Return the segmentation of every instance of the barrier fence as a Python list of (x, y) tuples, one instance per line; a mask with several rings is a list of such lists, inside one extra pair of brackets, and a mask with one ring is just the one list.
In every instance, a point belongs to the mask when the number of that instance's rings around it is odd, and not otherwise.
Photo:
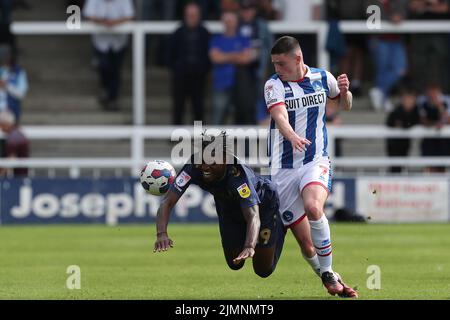
[[(79, 178), (81, 169), (92, 168), (124, 169), (129, 170), (131, 176), (137, 177), (141, 169), (146, 162), (156, 158), (173, 163), (170, 152), (166, 154), (145, 154), (145, 141), (171, 141), (178, 142), (181, 132), (191, 137), (200, 136), (201, 132), (192, 126), (153, 126), (149, 127), (123, 126), (26, 126), (22, 129), (32, 142), (38, 140), (63, 140), (69, 143), (75, 140), (103, 140), (107, 143), (112, 143), (116, 140), (130, 140), (130, 156), (122, 158), (94, 158), (90, 157), (64, 158), (52, 158), (0, 159), (0, 167), (9, 168), (19, 167), (55, 169), (60, 168), (68, 169), (70, 178)], [(335, 157), (335, 139), (339, 138), (349, 140), (400, 138), (420, 139), (428, 137), (450, 138), (450, 125), (439, 130), (417, 126), (408, 130), (387, 128), (383, 126), (371, 125), (352, 125), (337, 127), (328, 127), (329, 154), (335, 169), (346, 168), (355, 169), (370, 168), (386, 168), (392, 166), (414, 167), (443, 166), (450, 167), (450, 157), (420, 157), (416, 156), (404, 157), (388, 157), (381, 155), (377, 157)], [(244, 159), (255, 168), (262, 168), (268, 165), (268, 159), (266, 153), (267, 129), (253, 126), (227, 126), (219, 128), (234, 134), (238, 138), (245, 138), (253, 139), (263, 150), (258, 150), (261, 157)], [(89, 156), (90, 150), (86, 150), (84, 154)], [(204, 129), (212, 129), (205, 125)], [(185, 160), (190, 156), (186, 153)], [(181, 167), (182, 162), (175, 166)]]

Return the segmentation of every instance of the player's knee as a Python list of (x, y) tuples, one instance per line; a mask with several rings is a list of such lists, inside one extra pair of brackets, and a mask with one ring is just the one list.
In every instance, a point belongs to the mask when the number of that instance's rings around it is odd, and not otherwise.
[(305, 203), (305, 210), (307, 215), (309, 219), (318, 220), (322, 214), (323, 210), (322, 206), (320, 202), (320, 201), (315, 200), (311, 200)]
[(245, 262), (246, 261), (241, 261), (240, 263), (236, 264), (232, 261), (227, 261), (227, 263), (230, 269), (234, 270), (238, 270), (242, 268), (244, 266)]
[(272, 268), (268, 269), (256, 269), (254, 270), (257, 275), (262, 278), (266, 278), (270, 276), (273, 272), (274, 269)]

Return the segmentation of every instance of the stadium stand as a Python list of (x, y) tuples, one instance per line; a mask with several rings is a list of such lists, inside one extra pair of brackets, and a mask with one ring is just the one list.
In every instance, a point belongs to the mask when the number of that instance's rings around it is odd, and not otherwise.
[[(113, 113), (103, 111), (97, 101), (98, 82), (95, 71), (90, 65), (92, 50), (89, 35), (18, 35), (19, 56), (21, 63), (28, 71), (30, 90), (23, 106), (22, 126), (35, 125), (129, 125), (133, 124), (132, 99), (132, 76), (131, 49), (127, 53), (123, 76), (121, 110)], [(90, 140), (65, 142), (59, 140), (31, 141), (31, 156), (36, 157), (80, 157), (88, 152), (91, 157), (126, 157), (130, 155), (131, 143), (127, 140), (114, 141), (114, 148), (100, 140)], [(149, 51), (147, 55), (146, 84), (146, 125), (171, 124), (170, 76), (168, 68), (155, 65), (155, 57)], [(62, 21), (67, 17), (64, 5), (54, 6), (51, 0), (43, 0), (29, 10), (14, 11), (13, 21)], [(344, 125), (385, 124), (386, 114), (372, 112), (367, 94), (354, 99), (354, 107), (351, 113), (342, 112), (340, 116)], [(381, 139), (370, 140), (370, 144), (363, 140), (344, 140), (342, 144), (342, 154), (346, 156), (385, 156), (385, 142)], [(147, 142), (144, 154), (160, 157), (169, 155), (171, 144), (160, 140), (152, 140), (151, 146)], [(211, 102), (211, 88), (208, 86), (206, 109), (209, 114)], [(416, 140), (412, 147), (411, 155), (420, 155)]]

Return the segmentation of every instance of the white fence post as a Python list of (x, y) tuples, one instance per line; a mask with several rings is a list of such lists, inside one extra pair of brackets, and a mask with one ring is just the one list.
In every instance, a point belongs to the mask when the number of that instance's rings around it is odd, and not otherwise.
[(328, 25), (325, 21), (325, 23), (321, 23), (318, 29), (317, 34), (317, 49), (318, 61), (317, 61), (319, 68), (327, 70), (330, 70), (330, 58), (328, 53), (326, 49), (326, 42), (328, 30)]
[(132, 139), (131, 148), (132, 148), (131, 153), (132, 153), (131, 176), (138, 177), (142, 166), (144, 161), (144, 151), (145, 145), (144, 136), (140, 127), (135, 127), (137, 128), (133, 128), (133, 133), (131, 139)]
[(133, 88), (133, 125), (145, 125), (145, 94), (146, 72), (145, 49), (145, 33), (138, 24), (133, 31), (133, 78), (132, 84)]

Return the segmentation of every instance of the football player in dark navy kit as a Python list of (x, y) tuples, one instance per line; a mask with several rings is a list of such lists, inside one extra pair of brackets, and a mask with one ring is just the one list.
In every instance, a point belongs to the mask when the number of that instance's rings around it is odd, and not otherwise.
[(267, 277), (274, 271), (280, 256), (284, 242), (285, 232), (284, 226), (279, 215), (279, 204), (278, 195), (274, 186), (270, 180), (257, 176), (251, 169), (240, 163), (239, 159), (234, 156), (231, 157), (232, 161), (226, 162), (224, 158), (229, 159), (226, 147), (226, 136), (224, 132), (219, 137), (203, 136), (202, 151), (212, 143), (216, 144), (215, 150), (222, 153), (224, 160), (216, 162), (203, 160), (201, 164), (194, 164), (195, 154), (180, 171), (176, 179), (163, 199), (157, 213), (157, 237), (154, 247), (154, 252), (166, 251), (173, 246), (173, 242), (169, 237), (167, 230), (170, 213), (179, 199), (191, 184), (195, 184), (214, 196), (219, 223), (220, 234), (226, 262), (231, 269), (237, 270), (243, 267), (246, 259), (252, 258), (254, 272), (261, 277)]

